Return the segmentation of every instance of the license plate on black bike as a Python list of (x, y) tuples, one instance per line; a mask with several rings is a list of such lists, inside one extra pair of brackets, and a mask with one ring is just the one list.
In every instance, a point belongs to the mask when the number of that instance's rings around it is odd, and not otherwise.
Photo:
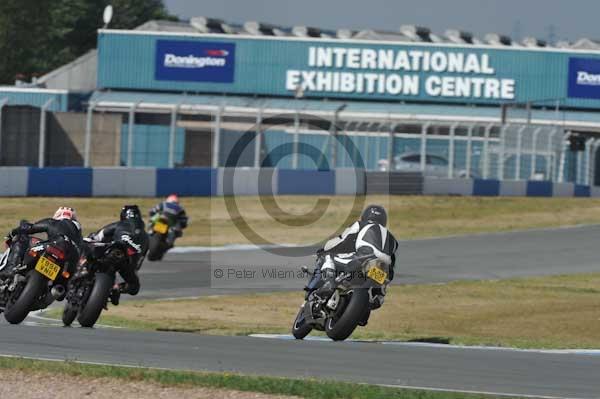
[(384, 284), (385, 281), (387, 277), (387, 273), (379, 268), (377, 267), (371, 267), (368, 272), (367, 275), (369, 278), (375, 281), (380, 284)]
[(164, 223), (160, 222), (156, 222), (153, 227), (153, 230), (158, 233), (161, 234), (166, 234), (168, 230), (168, 225)]
[(42, 256), (38, 261), (35, 266), (35, 270), (49, 279), (53, 281), (57, 278), (58, 274), (60, 271), (61, 267), (52, 261), (52, 260)]

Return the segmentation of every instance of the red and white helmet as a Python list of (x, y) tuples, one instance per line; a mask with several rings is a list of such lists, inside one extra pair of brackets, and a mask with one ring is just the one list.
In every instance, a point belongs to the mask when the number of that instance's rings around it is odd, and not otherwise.
[(169, 203), (179, 203), (179, 198), (177, 194), (171, 194), (166, 198), (166, 202)]
[(66, 219), (71, 220), (77, 220), (77, 217), (75, 209), (68, 207), (59, 207), (55, 213), (53, 217), (53, 219), (58, 220), (62, 220)]

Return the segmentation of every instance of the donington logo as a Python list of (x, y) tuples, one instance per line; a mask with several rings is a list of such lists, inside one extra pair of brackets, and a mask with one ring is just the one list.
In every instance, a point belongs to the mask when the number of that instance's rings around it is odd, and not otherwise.
[(205, 54), (202, 56), (197, 56), (192, 54), (185, 56), (180, 56), (170, 53), (164, 54), (164, 66), (171, 68), (203, 68), (208, 66), (213, 67), (222, 67), (226, 66), (226, 57), (229, 53), (225, 50), (205, 50)]
[(578, 71), (577, 74), (577, 84), (579, 85), (596, 86), (600, 86), (600, 74), (592, 74), (585, 71)]
[(207, 82), (230, 83), (234, 82), (235, 68), (235, 43), (173, 40), (157, 40), (156, 44), (155, 67), (155, 80), (176, 81)]
[(573, 98), (600, 99), (600, 58), (584, 58), (572, 57), (569, 58), (568, 81), (568, 97)]

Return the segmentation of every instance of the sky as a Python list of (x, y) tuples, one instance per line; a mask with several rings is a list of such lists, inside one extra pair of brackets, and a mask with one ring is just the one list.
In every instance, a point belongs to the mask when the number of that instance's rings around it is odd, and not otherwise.
[(481, 35), (491, 32), (500, 33), (519, 38), (530, 36), (545, 39), (576, 40), (581, 37), (600, 38), (600, 0), (294, 0), (163, 0), (170, 12), (184, 19), (194, 16), (216, 17), (233, 22), (258, 21), (287, 26), (304, 25), (335, 29), (341, 28), (360, 29), (364, 28), (397, 31), (401, 24), (414, 24), (428, 27), (437, 33), (444, 33), (446, 29), (457, 28)]

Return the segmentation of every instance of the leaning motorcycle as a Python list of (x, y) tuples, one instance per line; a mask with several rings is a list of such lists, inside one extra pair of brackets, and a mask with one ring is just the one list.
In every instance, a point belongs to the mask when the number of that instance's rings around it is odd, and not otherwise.
[(75, 274), (69, 283), (66, 298), (66, 302), (63, 312), (62, 319), (65, 326), (70, 326), (76, 318), (82, 327), (93, 327), (99, 318), (103, 309), (108, 309), (108, 304), (116, 279), (116, 273), (128, 262), (129, 258), (137, 254), (139, 250), (132, 246), (130, 241), (117, 241), (110, 243), (87, 241), (84, 244), (84, 250)]
[(162, 260), (165, 254), (171, 247), (167, 241), (169, 231), (177, 222), (172, 215), (165, 213), (158, 213), (151, 219), (148, 232), (149, 240), (147, 258), (150, 261)]
[(0, 270), (6, 268), (11, 249), (17, 239), (27, 243), (28, 248), (22, 264), (14, 267), (10, 274), (0, 281), (0, 312), (4, 312), (5, 319), (12, 324), (19, 324), (25, 319), (30, 311), (45, 309), (55, 300), (63, 300), (70, 273), (66, 257), (67, 245), (65, 238), (49, 241), (42, 241), (37, 238), (23, 235), (5, 241), (8, 248), (0, 260)]
[[(292, 332), (296, 339), (303, 339), (314, 329), (321, 331), (325, 331), (328, 337), (336, 341), (344, 340), (350, 336), (358, 325), (364, 325), (369, 317), (374, 296), (373, 289), (378, 288), (384, 291), (389, 279), (389, 265), (378, 259), (371, 250), (366, 249), (365, 253), (359, 255), (353, 266), (340, 271), (333, 281), (335, 288), (332, 295), (327, 298), (321, 298), (316, 293), (317, 289), (323, 284), (320, 267), (314, 270), (308, 284), (305, 288), (305, 299), (293, 323)], [(308, 274), (308, 268), (304, 267), (303, 271)]]

